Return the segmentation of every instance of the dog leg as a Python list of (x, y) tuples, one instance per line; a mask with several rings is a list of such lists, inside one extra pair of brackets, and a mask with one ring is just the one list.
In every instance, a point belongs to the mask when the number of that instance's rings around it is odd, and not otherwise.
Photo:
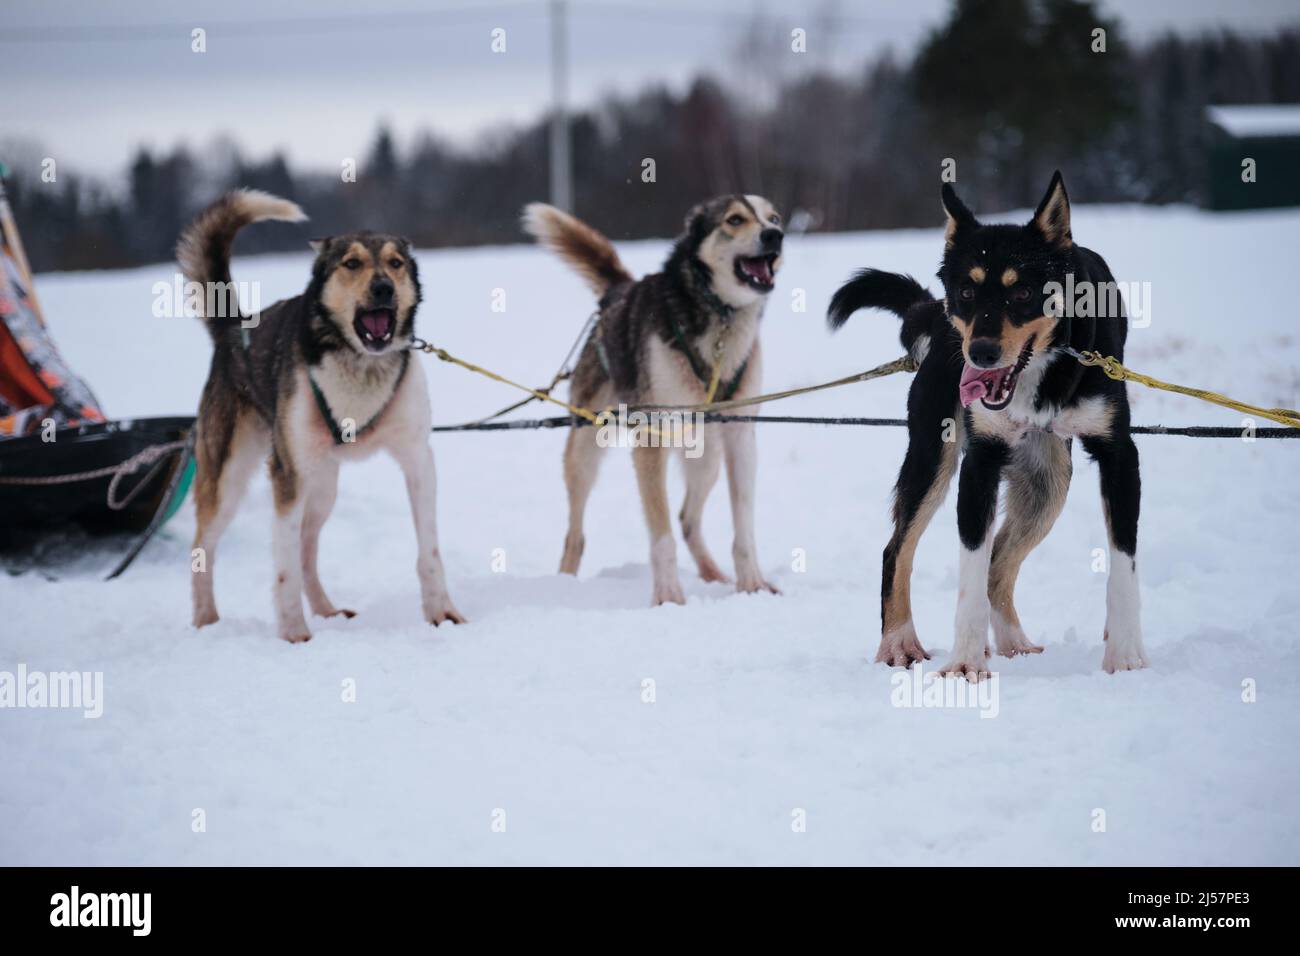
[[(894, 532), (882, 555), (882, 637), (875, 661), (908, 668), (913, 662), (931, 658), (921, 644), (915, 630), (910, 603), (910, 582), (915, 552), (923, 533), (944, 499), (956, 468), (958, 439), (955, 428), (945, 437), (949, 430), (937, 414), (909, 422), (909, 444), (895, 488)], [(914, 414), (919, 403), (910, 401)]]
[(336, 608), (327, 596), (319, 579), (317, 563), (320, 531), (332, 511), (337, 496), (338, 464), (335, 460), (326, 460), (321, 463), (305, 496), (304, 514), (302, 529), (302, 561), (304, 588), (309, 606), (313, 614), (324, 617), (342, 615), (347, 618), (354, 618), (356, 611)]
[(432, 450), (422, 435), (420, 440), (413, 445), (393, 448), (393, 454), (403, 471), (416, 532), (418, 552), (416, 568), (421, 590), (423, 612), (426, 620), (436, 626), (447, 620), (459, 625), (468, 621), (455, 607), (448, 593), (438, 542), (436, 522), (436, 474)]
[(780, 593), (778, 589), (763, 578), (757, 557), (754, 529), (755, 488), (756, 476), (756, 448), (755, 427), (753, 423), (724, 424), (721, 428), (726, 461), (734, 530), (733, 557), (736, 573), (736, 587), (738, 591), (752, 593), (763, 589), (774, 594)]
[(731, 579), (723, 573), (714, 560), (704, 540), (701, 525), (705, 502), (717, 480), (722, 462), (721, 439), (716, 426), (707, 425), (699, 428), (695, 437), (699, 443), (697, 456), (683, 455), (683, 469), (686, 487), (686, 495), (680, 515), (680, 519), (684, 540), (697, 565), (701, 579), (707, 582), (731, 583)]
[(1098, 462), (1102, 497), (1109, 539), (1109, 571), (1107, 585), (1107, 615), (1104, 636), (1105, 646), (1103, 669), (1109, 673), (1146, 667), (1149, 663), (1144, 651), (1140, 619), (1140, 600), (1135, 555), (1140, 502), (1140, 476), (1138, 452), (1126, 428), (1113, 439), (1084, 437), (1084, 448)]
[(993, 537), (991, 531), (996, 511), (1001, 469), (1007, 457), (1007, 446), (999, 440), (975, 436), (969, 442), (960, 470), (958, 500), (958, 524), (962, 547), (959, 565), (959, 592), (955, 623), (955, 642), (950, 660), (940, 670), (940, 674), (962, 676), (975, 682), (989, 676), (987, 660), (991, 608), (989, 598), (989, 571)]
[(306, 490), (303, 486), (305, 476), (300, 473), (287, 448), (276, 436), (273, 440), (270, 469), (275, 509), (272, 533), (273, 562), (275, 569), (274, 599), (279, 637), (291, 643), (310, 641), (311, 635), (303, 613), (303, 568), (302, 545)]
[(685, 599), (679, 579), (675, 543), (672, 533), (666, 485), (666, 469), (669, 449), (638, 444), (633, 450), (633, 460), (650, 541), (650, 553), (653, 581), (652, 606), (668, 603), (685, 604)]
[(1072, 472), (1069, 444), (1053, 434), (1037, 433), (1017, 448), (1007, 472), (1006, 516), (993, 543), (988, 589), (997, 652), (1005, 657), (1041, 652), (1043, 648), (1032, 643), (1023, 630), (1013, 600), (1017, 576), (1024, 559), (1047, 535), (1064, 506)]
[(213, 581), (215, 558), (219, 540), (233, 518), (246, 491), (249, 480), (266, 453), (267, 443), (265, 432), (246, 412), (243, 418), (222, 418), (216, 415), (203, 415), (200, 420), (196, 444), (196, 473), (194, 483), (197, 525), (193, 546), (199, 553), (192, 558), (192, 619), (194, 627), (202, 627), (218, 620)]
[(585, 543), (583, 527), (585, 508), (596, 479), (603, 451), (597, 441), (598, 429), (594, 427), (573, 427), (569, 431), (564, 454), (564, 474), (569, 504), (569, 521), (559, 573), (577, 575)]

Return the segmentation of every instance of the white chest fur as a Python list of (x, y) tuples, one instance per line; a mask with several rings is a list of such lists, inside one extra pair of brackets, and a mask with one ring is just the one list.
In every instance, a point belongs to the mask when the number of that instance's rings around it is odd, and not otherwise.
[(349, 422), (358, 433), (374, 420), (390, 404), (402, 373), (404, 362), (400, 355), (387, 355), (375, 358), (331, 353), (324, 358), (319, 366), (311, 370), (311, 376), (325, 398), (335, 422), (341, 427)]
[[(719, 390), (724, 389), (754, 352), (762, 309), (761, 303), (737, 310), (725, 328), (715, 319), (704, 334), (691, 342), (703, 370), (711, 374), (718, 338), (724, 336)], [(649, 401), (665, 405), (692, 404), (703, 400), (707, 386), (698, 379), (682, 351), (664, 343), (656, 333), (649, 338), (647, 351), (649, 368), (650, 393), (643, 397)], [(750, 388), (754, 387), (753, 377), (747, 373)]]
[(1114, 410), (1107, 400), (1099, 396), (1082, 399), (1064, 408), (1051, 404), (1035, 407), (1038, 390), (1047, 369), (1060, 356), (1049, 354), (1035, 356), (1022, 373), (1011, 402), (1005, 409), (989, 411), (979, 399), (971, 407), (975, 428), (980, 433), (995, 435), (1012, 445), (1018, 444), (1032, 431), (1049, 431), (1063, 438), (1107, 433)]

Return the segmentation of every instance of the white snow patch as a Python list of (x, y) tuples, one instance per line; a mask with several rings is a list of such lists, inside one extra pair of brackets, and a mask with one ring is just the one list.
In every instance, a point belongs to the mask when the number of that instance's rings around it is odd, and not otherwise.
[[(338, 506), (321, 539), (321, 576), (334, 601), (361, 612), (355, 620), (315, 621), (312, 643), (288, 647), (273, 636), (269, 485), (260, 477), (222, 544), (215, 577), (222, 622), (199, 633), (189, 629), (189, 547), (194, 514), (188, 505), (120, 581), (97, 580), (110, 558), (87, 557), (69, 580), (0, 577), (0, 669), (103, 671), (104, 716), (91, 722), (72, 710), (0, 710), (0, 864), (462, 863), (1298, 864), (1300, 592), (1296, 587), (1300, 442), (1140, 438), (1144, 495), (1139, 554), (1147, 669), (1108, 677), (1101, 670), (1107, 578), (1092, 570), (1094, 549), (1107, 549), (1094, 468), (1076, 447), (1074, 488), (1056, 528), (1025, 564), (1018, 596), (1021, 620), (1043, 655), (991, 662), (1001, 675), (997, 719), (966, 710), (891, 707), (891, 669), (871, 663), (879, 636), (880, 555), (889, 533), (890, 490), (906, 445), (903, 430), (765, 425), (758, 435), (757, 537), (762, 570), (784, 594), (747, 596), (697, 581), (684, 547), (679, 554), (688, 605), (649, 609), (648, 547), (628, 454), (611, 451), (590, 505), (582, 577), (556, 576), (566, 520), (559, 431), (436, 436), (440, 537), (453, 597), (472, 623), (434, 630), (421, 621), (411, 525), (399, 469), (383, 458), (343, 468)], [(1127, 364), (1162, 378), (1226, 392), (1260, 405), (1298, 405), (1300, 336), (1282, 302), (1300, 232), (1300, 211), (1207, 215), (1184, 208), (1076, 208), (1074, 236), (1106, 256), (1119, 280), (1152, 282), (1152, 325), (1130, 332)], [(528, 383), (545, 384), (593, 307), (589, 292), (553, 257), (525, 246), (421, 253), (421, 335), (466, 358)], [(58, 345), (115, 417), (187, 414), (195, 408), (210, 356), (197, 320), (151, 318), (151, 286), (173, 272), (163, 265), (126, 272), (41, 276), (38, 287)], [(939, 230), (793, 238), (764, 322), (766, 385), (777, 388), (841, 377), (899, 355), (896, 318), (862, 313), (832, 340), (821, 311), (839, 282), (863, 265), (933, 276), (942, 243)], [(951, 647), (957, 578), (954, 490), (918, 551), (913, 589), (917, 629), (937, 668)], [(901, 416), (908, 379), (904, 375), (767, 407), (771, 413)], [(475, 418), (517, 397), (496, 384), (429, 359), (436, 422)], [(1135, 422), (1238, 424), (1241, 416), (1184, 398), (1133, 389)], [(239, 259), (236, 278), (261, 281), (263, 302), (302, 291), (307, 255)], [(703, 526), (715, 556), (730, 554), (730, 519), (724, 480), (712, 495)], [(644, 241), (619, 250), (636, 270), (656, 268), (667, 244)], [(791, 312), (793, 289), (806, 289), (809, 312)], [(491, 311), (493, 289), (507, 290), (508, 312)], [(1242, 703), (1245, 680), (1257, 682), (1258, 703)], [(1092, 832), (1096, 808), (1106, 810), (1107, 832)], [(206, 812), (206, 833), (192, 832), (194, 810)], [(493, 573), (494, 549), (505, 549), (506, 571)], [(806, 572), (792, 571), (795, 548), (806, 554)], [(355, 681), (356, 703), (342, 702), (346, 680)]]

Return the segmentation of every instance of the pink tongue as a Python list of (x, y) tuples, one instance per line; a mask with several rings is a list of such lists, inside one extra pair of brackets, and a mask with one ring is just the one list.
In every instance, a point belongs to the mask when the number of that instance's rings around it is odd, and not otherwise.
[(747, 260), (742, 264), (745, 271), (760, 281), (765, 282), (770, 281), (770, 272), (767, 260), (761, 258), (754, 260)]
[(989, 394), (991, 382), (1000, 370), (996, 369), (982, 369), (965, 363), (959, 385), (959, 398), (963, 407), (967, 407), (977, 400)]
[(362, 314), (362, 323), (366, 330), (376, 339), (382, 339), (387, 335), (390, 327), (390, 318), (389, 313), (382, 311), (375, 311)]

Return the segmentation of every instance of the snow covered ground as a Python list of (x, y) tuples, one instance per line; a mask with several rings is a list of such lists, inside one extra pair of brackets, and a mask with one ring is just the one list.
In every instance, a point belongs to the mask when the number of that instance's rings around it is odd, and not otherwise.
[[(748, 596), (696, 580), (680, 548), (688, 605), (651, 609), (646, 539), (628, 453), (611, 451), (590, 507), (587, 556), (579, 580), (556, 576), (565, 519), (560, 432), (437, 435), (441, 540), (453, 596), (472, 623), (434, 630), (420, 621), (410, 521), (397, 466), (382, 458), (344, 469), (338, 506), (322, 537), (322, 578), (336, 601), (361, 612), (353, 621), (315, 621), (315, 641), (294, 647), (275, 640), (270, 595), (270, 489), (261, 477), (223, 543), (215, 577), (222, 622), (199, 633), (189, 628), (189, 504), (120, 581), (99, 581), (109, 556), (89, 553), (66, 578), (0, 577), (0, 670), (103, 671), (103, 717), (66, 710), (0, 710), (0, 863), (98, 864), (385, 863), (1300, 864), (1295, 795), (1300, 788), (1300, 590), (1297, 586), (1300, 442), (1141, 438), (1144, 496), (1139, 552), (1149, 670), (1109, 677), (1100, 670), (1106, 580), (1093, 570), (1093, 550), (1106, 546), (1094, 466), (1075, 447), (1075, 480), (1062, 519), (1023, 569), (1018, 604), (1027, 630), (1047, 651), (1033, 659), (1000, 660), (996, 718), (973, 709), (893, 707), (894, 671), (871, 663), (878, 638), (880, 554), (889, 532), (889, 492), (905, 447), (902, 430), (768, 425), (759, 434), (758, 538), (763, 568), (784, 594)], [(1282, 303), (1300, 236), (1300, 211), (1209, 216), (1186, 208), (1080, 208), (1075, 211), (1075, 237), (1104, 254), (1119, 279), (1150, 283), (1151, 324), (1132, 331), (1127, 364), (1163, 378), (1221, 390), (1261, 405), (1300, 405), (1300, 330)], [(455, 353), (527, 382), (546, 382), (593, 305), (585, 289), (556, 259), (522, 246), (421, 254), (426, 296), (418, 331)], [(206, 372), (209, 345), (197, 320), (151, 318), (152, 284), (173, 274), (165, 265), (119, 273), (42, 276), (38, 286), (57, 341), (114, 417), (192, 413)], [(764, 323), (767, 386), (811, 384), (869, 367), (899, 354), (893, 318), (862, 313), (832, 339), (822, 321), (826, 299), (852, 268), (867, 264), (932, 277), (941, 246), (939, 230), (793, 238)], [(958, 559), (952, 494), (920, 547), (913, 589), (919, 634), (939, 665), (951, 643)], [(902, 376), (769, 406), (768, 413), (901, 416), (908, 382)], [(481, 415), (515, 398), (500, 386), (430, 359), (435, 419), (443, 424)], [(1237, 424), (1238, 414), (1134, 387), (1135, 422)], [(235, 279), (261, 282), (264, 302), (302, 289), (307, 252), (237, 261)], [(720, 482), (705, 515), (714, 554), (730, 556), (729, 508)], [(624, 245), (634, 269), (656, 268), (665, 242)], [(492, 312), (493, 290), (506, 290), (506, 312)], [(793, 289), (806, 290), (807, 311), (793, 310)]]

